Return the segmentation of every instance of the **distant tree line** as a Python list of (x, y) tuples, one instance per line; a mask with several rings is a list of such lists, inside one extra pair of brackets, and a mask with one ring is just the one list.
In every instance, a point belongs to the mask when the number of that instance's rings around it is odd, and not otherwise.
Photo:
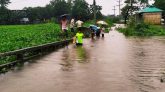
[[(31, 23), (35, 23), (37, 21), (44, 22), (53, 21), (57, 21), (59, 16), (63, 14), (69, 14), (73, 17), (77, 19), (80, 19), (84, 21), (88, 20), (93, 19), (93, 11), (94, 7), (93, 5), (89, 5), (85, 0), (53, 0), (48, 4), (44, 7), (26, 7), (22, 10), (10, 10), (6, 8), (7, 6), (10, 2), (10, 0), (0, 0), (0, 24), (19, 24), (21, 19), (24, 18), (28, 18)], [(102, 7), (97, 5), (96, 8), (97, 17), (98, 19), (102, 19), (103, 17), (102, 12), (101, 14)]]

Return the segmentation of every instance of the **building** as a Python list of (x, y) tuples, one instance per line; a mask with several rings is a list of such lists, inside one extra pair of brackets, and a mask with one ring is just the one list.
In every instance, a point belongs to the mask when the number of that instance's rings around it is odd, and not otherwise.
[(146, 23), (160, 25), (161, 23), (162, 15), (162, 11), (164, 11), (153, 6), (148, 6), (150, 7), (147, 7), (137, 12), (136, 16), (136, 20), (139, 21), (139, 20), (145, 22)]
[(24, 18), (20, 19), (20, 21), (22, 24), (26, 24), (30, 22), (29, 19), (30, 18)]

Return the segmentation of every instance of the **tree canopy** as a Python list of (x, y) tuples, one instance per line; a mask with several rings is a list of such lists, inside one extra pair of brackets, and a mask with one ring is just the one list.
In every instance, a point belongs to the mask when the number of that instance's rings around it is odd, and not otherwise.
[(138, 3), (138, 1), (136, 0), (125, 0), (125, 5), (121, 10), (122, 12), (121, 13), (124, 18), (126, 24), (126, 20), (130, 17), (129, 16), (133, 14), (133, 12), (138, 10), (139, 8), (137, 6), (133, 6), (133, 5)]
[(155, 0), (155, 1), (154, 5), (158, 8), (162, 9), (163, 11), (163, 17), (165, 20), (165, 0)]
[[(21, 18), (29, 18), (30, 22), (32, 23), (36, 21), (37, 20), (41, 21), (50, 20), (53, 18), (55, 18), (57, 19), (60, 15), (65, 14), (69, 14), (73, 17), (77, 19), (80, 19), (84, 21), (88, 20), (93, 19), (93, 5), (89, 5), (85, 0), (51, 0), (49, 4), (48, 4), (44, 7), (26, 7), (22, 10), (15, 11), (9, 10), (6, 8), (7, 6), (10, 2), (10, 0), (0, 0), (0, 24), (10, 24), (12, 23), (13, 25), (15, 20), (15, 23), (19, 23), (19, 20), (21, 20)], [(101, 12), (102, 8), (101, 6), (96, 5), (96, 8), (97, 18), (102, 18), (103, 16)], [(6, 22), (8, 23), (4, 23), (4, 21)], [(2, 7), (3, 9), (3, 10), (1, 9)], [(3, 20), (3, 23), (2, 22)]]
[(10, 0), (0, 0), (0, 24), (6, 24), (6, 22), (10, 21), (8, 20), (9, 18), (9, 9), (8, 11), (7, 6), (10, 2)]
[(10, 2), (10, 0), (0, 0), (0, 5), (1, 9), (2, 7), (6, 7)]
[(78, 19), (83, 19), (84, 20), (89, 19), (90, 13), (89, 4), (84, 0), (76, 0), (73, 2), (72, 15), (72, 16)]

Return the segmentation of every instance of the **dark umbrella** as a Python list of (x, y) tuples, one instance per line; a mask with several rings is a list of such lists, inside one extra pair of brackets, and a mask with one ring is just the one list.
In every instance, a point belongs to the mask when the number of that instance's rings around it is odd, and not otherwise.
[(96, 32), (98, 30), (98, 26), (94, 25), (90, 25), (90, 29)]
[(60, 20), (64, 17), (66, 17), (67, 20), (70, 20), (70, 15), (68, 14), (64, 14), (60, 16), (59, 20)]

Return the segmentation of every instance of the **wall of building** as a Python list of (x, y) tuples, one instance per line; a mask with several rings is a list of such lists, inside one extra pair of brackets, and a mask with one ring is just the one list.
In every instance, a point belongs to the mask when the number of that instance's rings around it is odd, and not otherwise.
[(144, 22), (146, 23), (160, 25), (161, 24), (162, 14), (163, 13), (144, 13), (143, 16)]

